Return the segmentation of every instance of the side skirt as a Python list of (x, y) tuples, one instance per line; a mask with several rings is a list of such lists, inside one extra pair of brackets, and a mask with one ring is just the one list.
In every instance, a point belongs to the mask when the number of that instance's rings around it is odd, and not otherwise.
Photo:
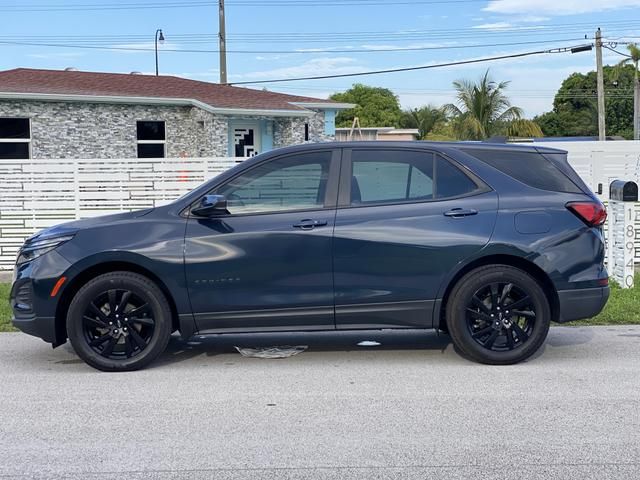
[(195, 322), (199, 329), (199, 334), (220, 333), (276, 332), (281, 331), (305, 331), (334, 330), (334, 306), (323, 306), (321, 307), (306, 307), (237, 311), (216, 312), (195, 314)]
[(336, 305), (336, 325), (338, 330), (371, 329), (389, 328), (394, 329), (402, 328), (407, 329), (418, 329), (433, 328), (433, 314), (435, 300), (419, 300), (415, 301), (392, 302), (345, 305)]
[(216, 312), (180, 316), (181, 324), (187, 326), (186, 330), (181, 332), (184, 339), (196, 334), (200, 335), (234, 333), (287, 332), (349, 330), (410, 329), (429, 329), (434, 327), (434, 310), (438, 310), (440, 300), (422, 300), (418, 301), (393, 302), (312, 307)]

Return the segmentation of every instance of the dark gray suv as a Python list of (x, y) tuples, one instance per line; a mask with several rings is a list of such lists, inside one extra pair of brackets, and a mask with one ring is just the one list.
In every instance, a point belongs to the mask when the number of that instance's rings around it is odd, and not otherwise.
[(92, 366), (105, 370), (129, 370), (143, 367), (163, 352), (173, 331), (185, 337), (230, 332), (303, 331), (371, 329), (439, 329), (448, 331), (457, 347), (470, 358), (490, 364), (509, 364), (528, 358), (544, 343), (551, 321), (563, 322), (597, 315), (609, 296), (602, 228), (606, 215), (603, 205), (570, 167), (563, 151), (544, 148), (468, 143), (325, 143), (286, 148), (255, 157), (213, 179), (167, 206), (74, 222), (44, 230), (26, 241), (19, 254), (11, 297), (15, 326), (57, 346), (69, 339), (79, 356)]

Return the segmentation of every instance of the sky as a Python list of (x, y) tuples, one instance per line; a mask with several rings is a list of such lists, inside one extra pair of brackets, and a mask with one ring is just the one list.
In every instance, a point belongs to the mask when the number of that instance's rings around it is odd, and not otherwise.
[[(640, 41), (640, 0), (381, 0), (225, 0), (229, 82), (246, 82), (419, 66), (590, 44), (599, 26), (606, 41)], [(157, 29), (162, 29), (166, 40), (159, 48), (160, 73), (213, 82), (219, 81), (218, 30), (218, 8), (216, 0), (0, 0), (0, 70), (22, 67), (57, 69), (73, 67), (79, 70), (127, 73), (134, 71), (153, 74), (155, 69), (154, 36)], [(468, 65), (370, 76), (260, 84), (252, 87), (324, 99), (357, 83), (388, 88), (397, 94), (404, 109), (430, 104), (436, 106), (456, 101), (452, 82), (462, 79), (477, 80), (488, 68), (494, 81), (509, 81), (507, 92), (513, 104), (523, 108), (529, 118), (552, 108), (553, 97), (563, 79), (573, 72), (587, 72), (595, 68), (595, 52), (553, 53)], [(615, 64), (624, 57), (604, 49), (604, 64)]]

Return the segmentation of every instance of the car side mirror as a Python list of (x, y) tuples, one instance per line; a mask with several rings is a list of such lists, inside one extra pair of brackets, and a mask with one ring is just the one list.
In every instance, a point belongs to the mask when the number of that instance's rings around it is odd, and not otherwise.
[(227, 198), (223, 195), (205, 195), (201, 200), (199, 205), (192, 209), (191, 212), (196, 215), (205, 217), (230, 213), (227, 209)]

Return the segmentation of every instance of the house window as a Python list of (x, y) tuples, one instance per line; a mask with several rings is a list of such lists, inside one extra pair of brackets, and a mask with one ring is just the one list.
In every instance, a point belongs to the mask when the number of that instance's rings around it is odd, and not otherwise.
[(29, 118), (0, 118), (0, 159), (30, 159), (30, 154), (31, 131)]
[(166, 131), (164, 121), (137, 121), (137, 154), (138, 158), (165, 158)]

